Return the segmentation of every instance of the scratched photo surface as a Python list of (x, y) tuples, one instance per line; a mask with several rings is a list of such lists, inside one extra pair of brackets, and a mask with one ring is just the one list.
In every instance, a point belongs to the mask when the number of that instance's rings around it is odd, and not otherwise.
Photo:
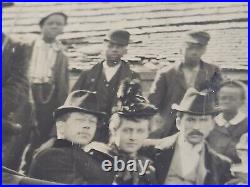
[(248, 6), (247, 2), (194, 2), (190, 3), (178, 2), (108, 2), (20, 2), (12, 3), (2, 2), (2, 184), (108, 184), (112, 185), (127, 184), (191, 184), (195, 185), (218, 184), (248, 184)]

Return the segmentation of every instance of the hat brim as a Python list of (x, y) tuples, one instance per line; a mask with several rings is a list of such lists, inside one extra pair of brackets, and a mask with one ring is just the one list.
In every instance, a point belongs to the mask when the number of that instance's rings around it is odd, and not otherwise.
[(130, 112), (132, 113), (126, 112), (117, 112), (118, 115), (122, 117), (129, 118), (149, 118), (154, 116), (157, 112), (157, 111), (153, 112), (149, 112), (139, 113)]
[(220, 110), (216, 108), (217, 109), (209, 111), (203, 112), (193, 111), (189, 110), (186, 108), (179, 105), (175, 103), (174, 103), (171, 108), (172, 110), (186, 113), (196, 115), (212, 115), (216, 114), (220, 112)]
[(88, 114), (90, 114), (94, 115), (98, 117), (102, 117), (106, 115), (106, 113), (104, 112), (95, 111), (86, 109), (79, 107), (65, 106), (61, 106), (63, 107), (59, 107), (54, 113), (54, 119), (56, 119), (61, 116), (68, 113), (75, 112), (80, 112)]

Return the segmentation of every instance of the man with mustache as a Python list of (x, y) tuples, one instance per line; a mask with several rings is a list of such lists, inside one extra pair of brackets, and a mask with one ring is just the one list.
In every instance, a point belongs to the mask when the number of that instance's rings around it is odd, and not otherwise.
[(96, 99), (96, 93), (83, 90), (79, 90), (71, 93), (66, 100), (63, 106), (59, 107), (55, 112), (54, 116), (56, 120), (57, 132), (57, 139), (53, 147), (44, 150), (38, 153), (35, 157), (31, 165), (30, 173), (30, 177), (48, 181), (66, 184), (108, 184), (112, 183), (112, 177), (110, 172), (104, 172), (101, 168), (100, 164), (93, 159), (92, 156), (84, 151), (85, 146), (91, 142), (95, 134), (97, 126), (97, 120), (106, 114), (97, 110)]
[(209, 92), (199, 92), (193, 88), (187, 89), (187, 91), (179, 105), (175, 104), (172, 105), (172, 109), (177, 111), (176, 125), (179, 131), (180, 131), (173, 142), (167, 146), (161, 146), (156, 154), (155, 159), (156, 175), (160, 184), (223, 184), (231, 178), (230, 169), (230, 160), (222, 155), (220, 155), (210, 148), (205, 140), (214, 126), (213, 116), (217, 113), (217, 111), (214, 106), (213, 98)]
[(159, 110), (159, 123), (155, 124), (158, 129), (149, 136), (152, 138), (162, 138), (173, 134), (177, 132), (175, 124), (175, 112), (171, 110), (171, 105), (174, 103), (179, 103), (182, 99), (184, 95), (188, 88), (194, 88), (200, 91), (205, 89), (209, 89), (215, 92), (218, 90), (222, 78), (220, 70), (218, 66), (203, 61), (202, 57), (206, 52), (207, 46), (209, 42), (210, 38), (209, 32), (201, 31), (190, 31), (184, 39), (182, 54), (183, 52), (183, 60), (179, 63), (177, 63), (172, 66), (168, 66), (159, 70), (152, 85), (149, 97), (150, 102), (156, 106)]

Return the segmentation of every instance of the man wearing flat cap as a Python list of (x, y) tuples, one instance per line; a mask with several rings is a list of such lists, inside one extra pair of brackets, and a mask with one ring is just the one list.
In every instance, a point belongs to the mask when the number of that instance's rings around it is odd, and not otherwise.
[(204, 31), (192, 31), (187, 34), (184, 43), (184, 59), (179, 63), (162, 69), (158, 71), (150, 91), (149, 98), (150, 102), (156, 106), (159, 110), (159, 121), (162, 121), (162, 127), (157, 130), (150, 136), (153, 138), (160, 138), (168, 136), (176, 132), (177, 130), (175, 126), (175, 113), (171, 109), (171, 105), (174, 103), (179, 103), (183, 97), (187, 89), (192, 87), (200, 91), (206, 89), (212, 90), (216, 92), (222, 79), (220, 71), (218, 66), (204, 62), (201, 58), (206, 52), (206, 48), (210, 39), (210, 35)]
[(56, 121), (57, 133), (57, 139), (53, 147), (44, 150), (38, 153), (31, 164), (30, 177), (48, 181), (66, 184), (110, 184), (112, 181), (111, 173), (102, 171), (100, 164), (87, 153), (84, 151), (84, 147), (91, 142), (95, 134), (97, 126), (97, 122), (102, 116), (106, 115), (105, 113), (97, 110), (96, 99), (96, 93), (83, 90), (79, 90), (71, 93), (66, 100), (63, 106), (60, 107), (55, 111), (54, 116)]
[(113, 179), (112, 184), (156, 184), (155, 175), (154, 169), (152, 165), (152, 160), (142, 155), (139, 151), (142, 147), (143, 142), (145, 141), (149, 134), (150, 127), (149, 122), (150, 118), (157, 112), (157, 109), (146, 100), (145, 98), (138, 94), (137, 88), (139, 87), (138, 83), (135, 81), (126, 80), (122, 86), (121, 84), (121, 95), (119, 98), (119, 105), (117, 109), (113, 114), (110, 121), (109, 129), (111, 134), (110, 137), (109, 144), (99, 143), (94, 142), (88, 145), (87, 148), (89, 152), (92, 156), (101, 160), (105, 160), (105, 158), (110, 158), (106, 160), (108, 160), (113, 164), (115, 157), (127, 164), (127, 161), (135, 161), (136, 163), (141, 162), (146, 165), (145, 172), (141, 167), (137, 165), (134, 171), (130, 171), (126, 169), (123, 171), (114, 171), (112, 167), (111, 170), (113, 173)]
[[(214, 106), (214, 97), (208, 92), (199, 92), (193, 88), (189, 88), (185, 94), (180, 104), (173, 104), (172, 109), (177, 111), (176, 125), (179, 131), (179, 132), (172, 143), (166, 146), (162, 146), (158, 149), (154, 160), (155, 160), (156, 175), (159, 183), (162, 184), (223, 184), (231, 178), (230, 169), (231, 162), (228, 158), (215, 152), (205, 141), (206, 138), (214, 127), (213, 117), (218, 111)], [(166, 137), (165, 141), (168, 141)]]
[[(128, 63), (121, 59), (127, 52), (127, 47), (130, 41), (130, 33), (125, 30), (113, 30), (109, 32), (104, 40), (104, 48), (105, 60), (97, 64), (90, 69), (82, 72), (79, 78), (73, 87), (73, 91), (74, 90), (84, 89), (92, 91), (96, 91), (97, 95), (97, 99), (99, 110), (107, 112), (109, 118), (111, 114), (112, 107), (116, 105), (117, 101), (117, 93), (119, 86), (123, 80), (127, 78), (133, 79), (139, 77), (139, 75), (131, 70)], [(103, 119), (99, 126), (97, 131), (96, 140), (106, 142), (108, 141), (108, 119)]]

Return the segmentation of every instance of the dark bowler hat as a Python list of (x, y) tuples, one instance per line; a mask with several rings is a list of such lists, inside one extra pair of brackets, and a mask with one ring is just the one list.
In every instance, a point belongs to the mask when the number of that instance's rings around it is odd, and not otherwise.
[(128, 79), (123, 82), (122, 87), (122, 93), (119, 99), (120, 105), (117, 112), (120, 116), (127, 118), (148, 118), (156, 114), (158, 110), (154, 105), (151, 105), (147, 99), (140, 95), (141, 93), (141, 89), (140, 82), (138, 79), (130, 80)]
[(130, 33), (128, 31), (124, 30), (113, 30), (111, 31), (107, 34), (105, 39), (104, 40), (104, 41), (108, 41), (113, 43), (126, 46), (130, 41)]
[(39, 22), (39, 26), (42, 27), (43, 26), (45, 21), (51, 16), (56, 15), (60, 15), (64, 18), (65, 22), (65, 26), (67, 23), (68, 16), (64, 13), (62, 12), (54, 12), (44, 15), (44, 18), (43, 16)]
[(209, 40), (210, 40), (210, 36), (207, 32), (203, 31), (193, 31), (189, 32), (186, 38), (185, 42), (190, 43), (199, 44), (205, 46), (203, 45), (207, 45)]
[(2, 2), (2, 7), (9, 7), (14, 5), (14, 3), (12, 2)]
[(215, 114), (219, 112), (218, 108), (215, 107), (214, 96), (212, 92), (200, 92), (193, 88), (189, 88), (186, 92), (182, 100), (178, 106), (178, 104), (174, 104), (172, 105), (172, 109), (178, 111), (191, 114), (198, 115), (211, 115)]
[(96, 95), (96, 94), (97, 93), (84, 90), (78, 90), (69, 94), (63, 106), (59, 107), (54, 113), (54, 118), (56, 119), (61, 116), (67, 113), (74, 112), (81, 112), (89, 114), (92, 114), (98, 117), (104, 116), (107, 114), (98, 110)]

